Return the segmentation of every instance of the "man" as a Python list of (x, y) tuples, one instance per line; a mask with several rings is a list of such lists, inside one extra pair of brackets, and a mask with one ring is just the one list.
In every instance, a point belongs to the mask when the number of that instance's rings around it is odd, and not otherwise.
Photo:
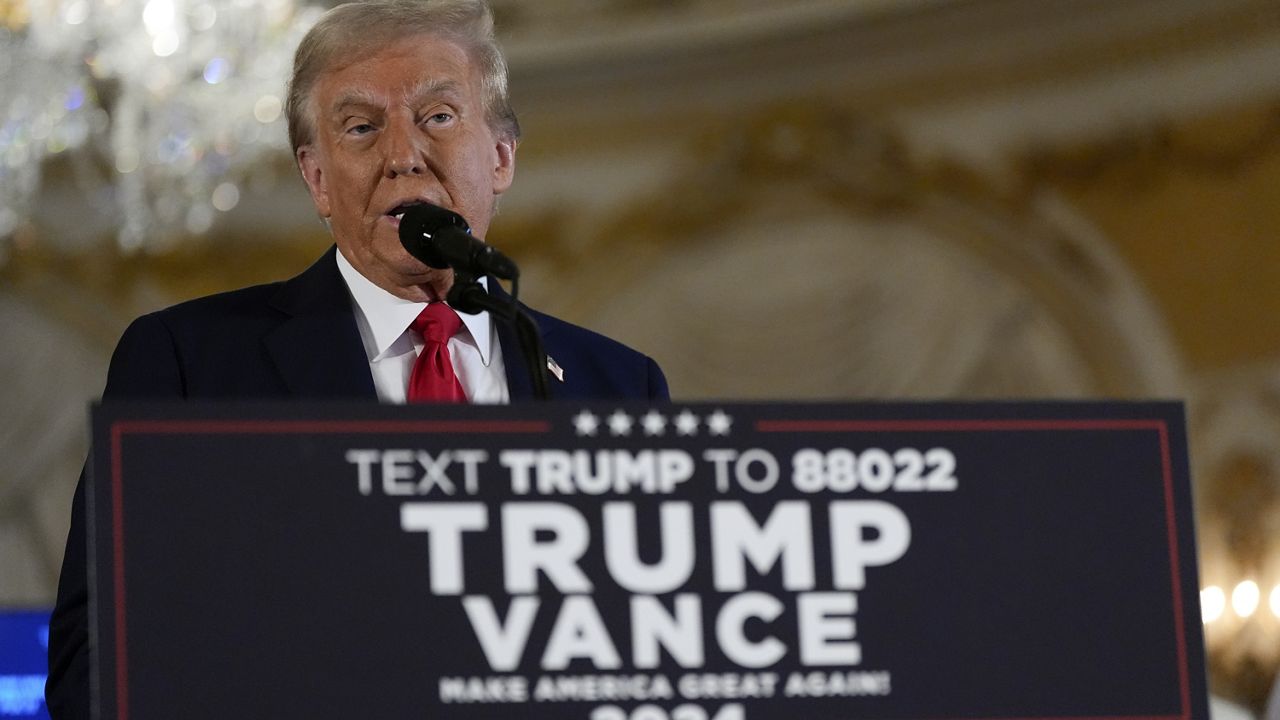
[[(453, 281), (452, 271), (431, 269), (409, 255), (397, 239), (400, 215), (415, 203), (432, 203), (462, 214), (477, 237), (484, 238), (501, 195), (513, 182), (519, 127), (507, 99), (505, 62), (493, 36), (492, 15), (482, 0), (377, 0), (333, 8), (305, 37), (297, 50), (288, 101), (289, 132), (296, 158), (316, 208), (331, 229), (336, 245), (309, 269), (291, 280), (195, 300), (139, 318), (127, 329), (114, 353), (103, 398), (363, 398), (394, 402), (414, 400), (428, 339), (412, 328), (428, 310), (456, 318), (443, 301)], [(553, 368), (552, 393), (557, 398), (667, 398), (666, 380), (653, 360), (601, 336), (535, 312)], [(53, 717), (88, 717), (90, 704), (84, 495), (83, 482), (77, 492), (57, 603), (51, 622), (48, 706)], [(501, 403), (533, 396), (514, 336), (484, 313), (465, 316), (437, 360), (452, 369), (445, 381), (471, 402)]]

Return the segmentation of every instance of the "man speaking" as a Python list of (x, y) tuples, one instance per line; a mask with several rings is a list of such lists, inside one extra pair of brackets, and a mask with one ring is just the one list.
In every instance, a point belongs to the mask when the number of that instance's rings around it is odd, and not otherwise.
[[(493, 35), (492, 14), (483, 0), (378, 0), (339, 6), (325, 14), (303, 39), (296, 52), (287, 106), (290, 141), (315, 207), (330, 228), (336, 245), (303, 273), (291, 279), (191, 301), (139, 318), (126, 330), (112, 358), (104, 398), (287, 398), (376, 399), (387, 403), (422, 402), (504, 403), (533, 397), (514, 334), (485, 313), (458, 313), (445, 302), (455, 274), (427, 266), (404, 250), (397, 231), (405, 211), (427, 203), (459, 213), (477, 237), (484, 238), (501, 196), (513, 183), (519, 126), (508, 100), (506, 63)], [(551, 393), (556, 398), (667, 399), (666, 379), (653, 360), (602, 336), (534, 312), (552, 370)], [(84, 479), (76, 493), (56, 607), (51, 620), (47, 701), (53, 718), (88, 718), (90, 706)], [(489, 292), (501, 293), (496, 281), (489, 281)]]

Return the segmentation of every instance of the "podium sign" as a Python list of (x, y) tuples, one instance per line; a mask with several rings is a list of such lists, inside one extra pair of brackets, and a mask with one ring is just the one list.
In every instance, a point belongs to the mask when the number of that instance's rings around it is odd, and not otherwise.
[(1182, 406), (1173, 403), (636, 405), (555, 403), (502, 408), (244, 404), (108, 405), (96, 408), (91, 498), (96, 699), (105, 718), (362, 717), (698, 720), (1023, 718), (1206, 719), (1208, 713)]

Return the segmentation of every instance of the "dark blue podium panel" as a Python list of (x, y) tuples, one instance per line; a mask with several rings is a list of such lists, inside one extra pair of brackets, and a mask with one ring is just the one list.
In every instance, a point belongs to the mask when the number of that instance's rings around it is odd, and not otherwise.
[(507, 718), (633, 720), (1208, 718), (1183, 416), (1178, 404), (1057, 404), (678, 405), (554, 404), (507, 407), (391, 407), (371, 405), (107, 405), (96, 409), (91, 499), (96, 696), (104, 718)]

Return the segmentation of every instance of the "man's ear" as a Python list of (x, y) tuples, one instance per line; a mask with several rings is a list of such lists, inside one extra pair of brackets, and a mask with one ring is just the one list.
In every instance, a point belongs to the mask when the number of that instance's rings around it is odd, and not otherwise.
[(302, 145), (296, 152), (296, 159), (301, 173), (319, 215), (324, 218), (329, 218), (331, 214), (331, 209), (327, 184), (327, 177), (320, 165), (315, 149), (309, 145)]
[(518, 142), (515, 138), (507, 139), (500, 138), (495, 141), (496, 159), (494, 170), (494, 194), (499, 195), (506, 191), (511, 185), (514, 179), (515, 157)]

